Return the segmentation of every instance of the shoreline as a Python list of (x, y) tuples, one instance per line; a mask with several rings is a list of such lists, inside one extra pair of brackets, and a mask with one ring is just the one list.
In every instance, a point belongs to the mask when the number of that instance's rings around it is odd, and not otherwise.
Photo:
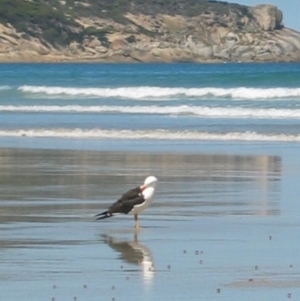
[(264, 61), (260, 60), (244, 60), (246, 61), (238, 60), (205, 60), (201, 61), (197, 60), (193, 61), (165, 61), (161, 60), (153, 61), (133, 61), (124, 60), (90, 59), (69, 59), (65, 58), (61, 59), (35, 59), (29, 60), (0, 58), (0, 65), (5, 64), (78, 64), (111, 64), (164, 64), (168, 65), (175, 64), (199, 64), (199, 65), (203, 64), (207, 65), (212, 64), (225, 64), (223, 63), (232, 64), (262, 64), (285, 63), (300, 63), (300, 60), (268, 60)]

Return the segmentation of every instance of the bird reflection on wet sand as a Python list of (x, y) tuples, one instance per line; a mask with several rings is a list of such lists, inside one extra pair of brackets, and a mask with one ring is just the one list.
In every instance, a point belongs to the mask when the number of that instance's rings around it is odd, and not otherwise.
[(134, 233), (134, 237), (133, 241), (120, 240), (112, 236), (105, 234), (101, 235), (101, 240), (119, 254), (119, 257), (123, 262), (139, 266), (141, 269), (143, 279), (146, 285), (150, 284), (153, 278), (155, 273), (153, 260), (152, 255), (150, 249), (143, 245), (138, 242), (138, 234), (136, 230)]

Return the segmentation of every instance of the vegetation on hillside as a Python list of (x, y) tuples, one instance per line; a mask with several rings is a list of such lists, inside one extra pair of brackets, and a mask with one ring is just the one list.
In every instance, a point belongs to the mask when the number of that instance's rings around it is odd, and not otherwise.
[(16, 30), (40, 39), (53, 45), (65, 45), (78, 36), (78, 25), (74, 22), (73, 18), (68, 18), (63, 10), (59, 9), (60, 7), (59, 2), (55, 0), (49, 1), (40, 1), (34, 0), (30, 1), (18, 0), (0, 0), (0, 22), (4, 24), (10, 24), (14, 26)]

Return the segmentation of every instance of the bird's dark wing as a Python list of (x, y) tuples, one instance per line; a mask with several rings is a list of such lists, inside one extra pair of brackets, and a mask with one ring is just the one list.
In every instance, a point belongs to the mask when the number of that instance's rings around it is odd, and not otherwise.
[(141, 194), (141, 190), (140, 186), (130, 190), (123, 194), (120, 199), (117, 200), (114, 204), (110, 206), (108, 210), (100, 213), (96, 215), (97, 219), (98, 220), (108, 218), (112, 216), (116, 213), (122, 213), (126, 214), (130, 212), (135, 205), (143, 203), (145, 201), (143, 195)]
[(135, 187), (137, 188), (134, 188), (130, 190), (123, 194), (119, 200), (117, 201), (124, 199), (132, 199), (137, 197), (140, 196), (141, 192), (142, 192), (140, 187)]
[(145, 200), (142, 194), (140, 194), (132, 198), (124, 198), (123, 196), (108, 209), (108, 213), (112, 215), (112, 214), (117, 213), (122, 213), (127, 214), (135, 207), (133, 206), (141, 204), (146, 201)]

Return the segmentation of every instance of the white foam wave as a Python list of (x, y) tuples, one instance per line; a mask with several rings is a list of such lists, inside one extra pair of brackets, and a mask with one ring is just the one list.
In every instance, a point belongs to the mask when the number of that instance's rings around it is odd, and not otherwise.
[(270, 134), (270, 135), (255, 133), (257, 132), (241, 132), (219, 133), (215, 133), (191, 131), (179, 131), (157, 130), (152, 131), (148, 130), (138, 130), (134, 131), (130, 130), (110, 130), (92, 129), (88, 130), (78, 129), (71, 130), (67, 129), (33, 129), (23, 130), (0, 130), (0, 137), (28, 137), (51, 138), (66, 138), (89, 139), (135, 139), (170, 140), (196, 140), (200, 141), (204, 140), (217, 141), (243, 141), (288, 142), (300, 142), (300, 135)]
[(8, 90), (12, 88), (10, 86), (4, 85), (5, 86), (0, 86), (0, 91)]
[(76, 97), (92, 97), (105, 98), (110, 97), (134, 99), (149, 99), (181, 97), (193, 97), (197, 98), (210, 97), (221, 98), (244, 99), (256, 100), (257, 99), (272, 99), (293, 98), (300, 99), (300, 88), (249, 88), (245, 87), (229, 88), (218, 88), (214, 87), (198, 88), (166, 87), (145, 86), (141, 87), (128, 87), (106, 88), (84, 88), (62, 87), (36, 86), (30, 86), (26, 85), (19, 87), (19, 90), (28, 93), (37, 93), (49, 95), (64, 95)]
[(178, 106), (81, 106), (77, 105), (61, 106), (17, 106), (7, 105), (5, 106), (0, 106), (0, 112), (32, 112), (36, 113), (40, 112), (43, 113), (47, 112), (64, 113), (106, 113), (141, 114), (177, 115), (191, 115), (206, 118), (247, 118), (276, 119), (300, 119), (300, 109), (276, 109), (272, 108), (268, 109), (232, 107), (232, 108), (217, 107), (189, 106), (184, 105)]

